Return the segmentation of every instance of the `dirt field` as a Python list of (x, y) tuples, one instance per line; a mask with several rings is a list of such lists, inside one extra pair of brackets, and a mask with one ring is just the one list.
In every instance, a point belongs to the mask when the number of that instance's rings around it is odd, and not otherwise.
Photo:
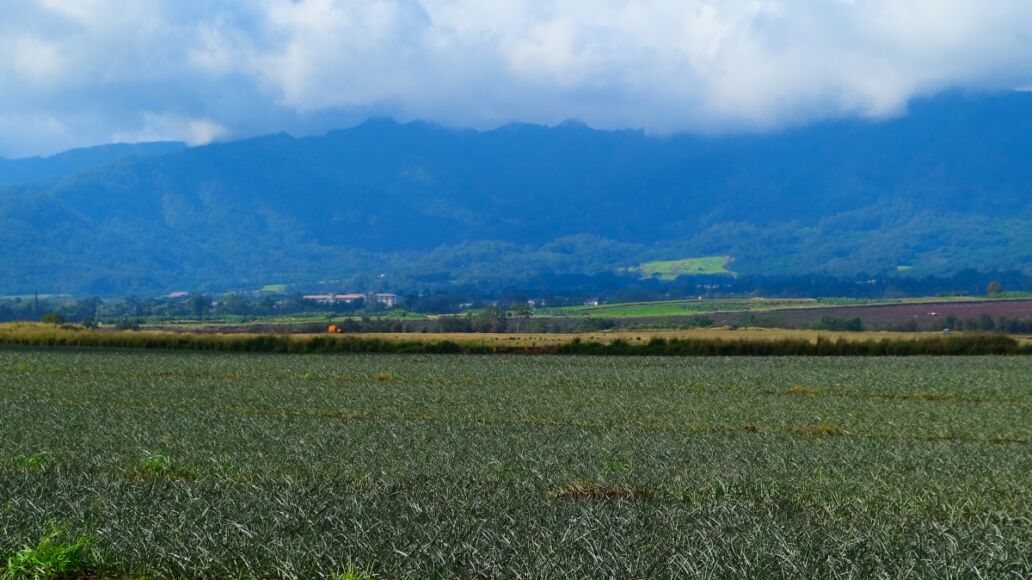
[[(818, 320), (823, 316), (831, 316), (844, 319), (860, 318), (865, 328), (875, 330), (885, 330), (915, 321), (918, 329), (936, 328), (942, 324), (944, 319), (951, 315), (959, 319), (977, 319), (983, 315), (989, 315), (995, 319), (1002, 316), (1014, 319), (1032, 319), (1032, 300), (1007, 300), (1002, 301), (947, 302), (824, 308), (778, 310), (761, 315), (756, 318), (769, 318), (780, 322), (779, 326), (794, 328), (804, 326)], [(725, 322), (714, 316), (718, 324)], [(734, 323), (732, 314), (727, 322)], [(739, 321), (746, 318), (742, 316), (737, 316)]]

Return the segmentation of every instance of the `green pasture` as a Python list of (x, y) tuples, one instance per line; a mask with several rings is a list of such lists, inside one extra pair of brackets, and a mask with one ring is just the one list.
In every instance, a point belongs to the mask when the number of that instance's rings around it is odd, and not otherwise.
[(609, 318), (688, 315), (718, 312), (763, 311), (784, 308), (818, 306), (818, 301), (813, 299), (706, 299), (604, 304), (539, 309), (538, 314), (549, 316), (581, 316)]
[(676, 260), (646, 262), (636, 268), (642, 278), (650, 278), (657, 277), (663, 280), (673, 280), (681, 276), (732, 274), (726, 267), (730, 260), (730, 256), (710, 256), (706, 257), (688, 258)]

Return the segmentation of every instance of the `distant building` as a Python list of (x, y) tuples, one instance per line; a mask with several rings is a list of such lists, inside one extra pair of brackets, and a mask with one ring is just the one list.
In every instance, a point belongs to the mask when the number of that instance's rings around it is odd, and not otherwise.
[(396, 294), (388, 293), (371, 293), (369, 296), (371, 302), (383, 304), (388, 308), (392, 308), (396, 306), (398, 301), (398, 297)]
[(303, 300), (315, 302), (319, 304), (329, 305), (338, 304), (350, 304), (356, 301), (366, 299), (366, 295), (362, 294), (334, 294), (323, 294), (303, 295)]
[(302, 299), (324, 305), (347, 304), (352, 304), (359, 301), (365, 301), (366, 304), (382, 304), (389, 308), (395, 307), (398, 302), (398, 295), (389, 293), (374, 293), (362, 294), (358, 293), (336, 294), (320, 294), (304, 295)]
[(322, 304), (332, 304), (334, 296), (333, 294), (316, 294), (314, 295), (306, 295), (302, 296), (303, 300), (315, 302)]

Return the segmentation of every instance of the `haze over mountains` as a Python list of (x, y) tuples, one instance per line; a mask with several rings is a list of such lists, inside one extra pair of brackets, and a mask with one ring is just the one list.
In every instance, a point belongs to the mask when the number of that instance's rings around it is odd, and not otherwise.
[(914, 103), (907, 116), (882, 122), (843, 121), (763, 135), (650, 137), (635, 131), (600, 132), (572, 122), (551, 128), (515, 124), (484, 132), (377, 120), (319, 137), (298, 139), (282, 134), (188, 149), (177, 143), (98, 147), (43, 159), (0, 162), (0, 293), (61, 292), (100, 294), (157, 293), (175, 289), (227, 290), (277, 283), (406, 289), (447, 282), (514, 286), (540, 275), (608, 273), (649, 260), (724, 255), (733, 257), (732, 270), (744, 274), (831, 274), (846, 277), (895, 273), (902, 266), (912, 275), (949, 274), (965, 268), (1032, 271), (1032, 93), (972, 97), (953, 94)]

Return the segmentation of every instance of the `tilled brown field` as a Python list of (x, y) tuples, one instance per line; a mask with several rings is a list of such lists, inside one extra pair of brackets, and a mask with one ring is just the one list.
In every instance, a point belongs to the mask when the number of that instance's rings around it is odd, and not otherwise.
[[(826, 316), (841, 319), (860, 318), (866, 330), (895, 330), (914, 322), (918, 331), (940, 330), (950, 315), (962, 320), (977, 319), (984, 315), (988, 315), (995, 319), (1002, 317), (1018, 320), (1032, 320), (1032, 300), (1000, 300), (996, 301), (957, 301), (855, 306), (834, 306), (807, 308), (790, 308), (756, 312), (717, 312), (694, 316), (629, 317), (611, 319), (615, 328), (676, 328), (699, 316), (707, 318), (717, 326), (762, 326), (795, 329), (805, 328)], [(567, 318), (551, 320), (552, 325), (574, 329), (584, 319)]]
[[(1005, 317), (1015, 319), (1032, 319), (1032, 300), (949, 302), (816, 308), (779, 310), (753, 315), (756, 320), (772, 322), (777, 326), (792, 328), (804, 327), (826, 316), (845, 319), (860, 318), (866, 328), (874, 330), (886, 330), (915, 321), (920, 330), (936, 329), (942, 325), (945, 318), (952, 316), (962, 320), (973, 319), (988, 315), (994, 318)], [(720, 314), (711, 316), (717, 324), (740, 324), (752, 319), (749, 313), (732, 313), (725, 315)]]

